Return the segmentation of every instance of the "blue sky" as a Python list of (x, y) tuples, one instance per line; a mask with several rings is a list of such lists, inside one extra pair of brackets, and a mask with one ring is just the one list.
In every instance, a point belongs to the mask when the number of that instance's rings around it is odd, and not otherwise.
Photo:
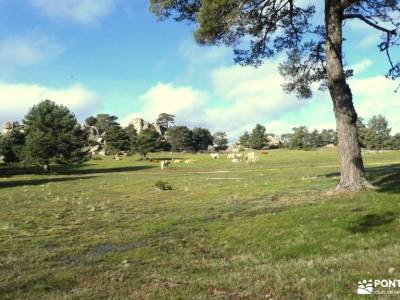
[[(213, 131), (225, 130), (233, 140), (242, 132), (258, 123), (265, 125), (268, 131), (279, 133), (288, 132), (293, 126), (304, 125), (318, 129), (334, 127), (331, 101), (326, 93), (317, 92), (312, 100), (300, 101), (293, 96), (284, 94), (281, 88), (282, 80), (277, 71), (277, 66), (282, 57), (268, 61), (259, 69), (241, 67), (234, 65), (230, 48), (200, 47), (193, 42), (192, 35), (194, 27), (169, 21), (160, 23), (148, 10), (148, 1), (106, 0), (0, 0), (0, 122), (21, 119), (30, 107), (41, 100), (48, 98), (66, 105), (82, 120), (89, 115), (101, 112), (118, 115), (121, 123), (126, 124), (134, 117), (140, 116), (152, 121), (161, 111), (177, 115), (177, 123), (191, 126), (206, 126)], [(377, 113), (382, 113), (388, 117), (394, 132), (400, 132), (399, 94), (392, 93), (397, 84), (384, 78), (388, 65), (384, 55), (376, 50), (380, 35), (360, 22), (355, 21), (346, 25), (346, 62), (355, 68), (356, 75), (351, 81), (356, 107), (361, 116), (368, 118)]]

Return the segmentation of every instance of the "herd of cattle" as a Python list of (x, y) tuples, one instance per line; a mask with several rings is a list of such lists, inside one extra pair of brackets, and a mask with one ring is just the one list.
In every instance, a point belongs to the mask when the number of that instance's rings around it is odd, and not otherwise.
[[(244, 154), (236, 152), (234, 153), (227, 153), (226, 158), (231, 160), (233, 164), (234, 163), (239, 163), (244, 160), (247, 164), (255, 164), (259, 161), (260, 157), (256, 155), (256, 153), (255, 152), (251, 152)], [(159, 163), (160, 165), (161, 170), (163, 170), (167, 167), (173, 164), (185, 163), (186, 164), (192, 164), (196, 162), (196, 160), (194, 159), (185, 159), (187, 160), (177, 159), (162, 160), (156, 159), (150, 159), (151, 164), (152, 163)], [(220, 159), (222, 155), (219, 153), (210, 153), (211, 158), (215, 160), (216, 160)], [(267, 156), (268, 155), (268, 151), (260, 151), (261, 155)]]

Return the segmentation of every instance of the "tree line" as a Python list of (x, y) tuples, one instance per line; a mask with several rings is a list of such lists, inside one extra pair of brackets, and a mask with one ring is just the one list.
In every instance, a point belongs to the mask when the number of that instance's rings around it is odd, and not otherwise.
[(117, 117), (106, 114), (102, 114), (86, 119), (86, 125), (93, 126), (99, 129), (99, 135), (104, 134), (107, 154), (117, 154), (121, 152), (126, 152), (130, 154), (139, 153), (144, 158), (146, 158), (147, 153), (159, 151), (171, 151), (178, 152), (182, 151), (195, 152), (208, 150), (210, 146), (217, 150), (225, 150), (228, 146), (228, 141), (226, 132), (217, 132), (213, 134), (206, 128), (197, 127), (192, 129), (186, 126), (178, 126), (174, 125), (174, 116), (170, 114), (161, 113), (155, 123), (166, 130), (165, 134), (160, 133), (155, 127), (151, 125), (143, 129), (138, 132), (132, 123), (124, 128), (116, 122)]
[[(124, 128), (117, 121), (117, 117), (107, 114), (100, 114), (87, 118), (84, 126), (79, 124), (73, 113), (65, 106), (56, 104), (48, 99), (32, 107), (24, 119), (22, 127), (9, 130), (6, 134), (0, 135), (0, 155), (5, 163), (12, 163), (19, 162), (32, 165), (40, 165), (47, 171), (50, 164), (55, 163), (69, 165), (79, 165), (91, 158), (90, 149), (102, 144), (105, 154), (139, 153), (144, 160), (148, 153), (159, 151), (186, 151), (195, 152), (209, 150), (211, 145), (213, 150), (226, 150), (228, 146), (228, 139), (225, 132), (217, 132), (213, 135), (208, 129), (199, 127), (191, 129), (186, 126), (174, 126), (174, 116), (166, 113), (161, 114), (155, 123), (166, 128), (165, 133), (160, 133), (152, 124), (138, 132), (132, 123)], [(337, 145), (337, 133), (333, 130), (311, 131), (305, 126), (293, 128), (293, 132), (279, 136), (267, 132), (264, 126), (257, 124), (250, 133), (246, 131), (240, 138), (240, 147), (259, 149), (275, 147), (280, 147), (292, 149), (313, 149), (333, 144)], [(361, 147), (374, 150), (391, 149), (400, 149), (400, 134), (392, 135), (388, 120), (383, 115), (376, 115), (365, 123), (362, 118), (358, 118), (359, 143)], [(95, 138), (91, 137), (95, 128)]]
[(79, 124), (73, 113), (66, 107), (49, 100), (45, 100), (32, 107), (24, 119), (22, 126), (11, 129), (4, 134), (0, 135), (0, 155), (5, 163), (15, 163), (19, 162), (25, 165), (39, 165), (48, 170), (51, 163), (70, 165), (79, 165), (90, 159), (90, 151), (93, 147), (100, 146), (104, 147), (105, 154), (116, 154), (124, 152), (128, 154), (139, 153), (143, 159), (149, 152), (164, 151), (205, 151), (211, 146), (222, 150), (227, 148), (228, 142), (226, 133), (218, 132), (213, 135), (208, 129), (202, 128), (191, 129), (185, 126), (172, 126), (175, 116), (163, 113), (158, 117), (156, 124), (166, 127), (166, 134), (160, 134), (153, 125), (138, 132), (132, 124), (123, 128), (117, 121), (117, 117), (107, 114), (101, 114), (87, 118), (84, 125)]
[[(266, 128), (258, 123), (251, 132), (245, 131), (239, 140), (241, 145), (248, 148), (259, 149), (275, 147), (293, 149), (301, 149), (305, 150), (314, 149), (331, 145), (337, 146), (338, 140), (336, 131), (331, 129), (315, 130), (310, 131), (306, 126), (301, 126), (293, 128), (291, 133), (282, 134), (276, 143), (272, 143), (271, 138), (278, 137), (272, 133), (266, 133)], [(359, 135), (359, 143), (360, 147), (370, 150), (400, 150), (400, 133), (392, 135), (388, 120), (383, 115), (375, 115), (366, 122), (362, 118), (358, 118), (357, 124)]]

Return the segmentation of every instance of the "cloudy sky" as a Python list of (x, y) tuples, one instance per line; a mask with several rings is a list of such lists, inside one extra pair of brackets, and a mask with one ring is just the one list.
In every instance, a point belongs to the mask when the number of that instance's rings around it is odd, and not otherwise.
[[(80, 120), (94, 113), (110, 113), (118, 116), (122, 124), (127, 124), (132, 117), (140, 116), (153, 121), (159, 113), (165, 112), (175, 114), (177, 123), (192, 126), (205, 126), (214, 131), (220, 130), (227, 131), (232, 139), (258, 123), (265, 125), (268, 131), (278, 133), (289, 132), (293, 126), (304, 125), (318, 129), (335, 127), (330, 99), (326, 93), (317, 92), (312, 100), (305, 101), (284, 93), (281, 88), (282, 80), (277, 70), (280, 58), (268, 61), (258, 69), (234, 65), (231, 50), (223, 47), (199, 47), (192, 40), (193, 27), (168, 21), (160, 24), (148, 10), (148, 0), (0, 0), (0, 122), (22, 119), (31, 106), (44, 99), (50, 99), (68, 106)], [(400, 94), (393, 93), (398, 83), (387, 80), (384, 75), (388, 68), (386, 57), (377, 51), (380, 35), (358, 21), (346, 23), (346, 63), (355, 69), (355, 77), (350, 81), (357, 111), (364, 119), (380, 113), (385, 115), (389, 120), (394, 132), (400, 132)]]

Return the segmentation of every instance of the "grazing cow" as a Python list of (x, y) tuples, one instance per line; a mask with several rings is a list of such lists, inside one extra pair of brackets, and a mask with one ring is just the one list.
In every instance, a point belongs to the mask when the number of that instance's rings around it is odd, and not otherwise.
[(219, 153), (211, 153), (210, 156), (214, 159), (219, 159)]
[(182, 163), (182, 160), (178, 159), (175, 159), (171, 162), (176, 163)]
[(247, 161), (248, 164), (252, 163), (255, 164), (258, 160), (259, 162), (259, 157), (257, 156), (255, 156), (255, 157)]
[(245, 159), (247, 163), (248, 164), (252, 163), (255, 164), (259, 159), (259, 157), (255, 155), (255, 152), (251, 152), (246, 154)]
[(160, 160), (160, 164), (161, 170), (165, 170), (163, 169), (167, 167), (170, 165), (170, 162), (166, 160), (162, 160), (161, 162)]
[(267, 156), (269, 154), (268, 151), (264, 150), (260, 152), (262, 155)]
[(242, 158), (242, 154), (240, 153), (229, 153), (227, 156), (228, 159), (240, 159)]
[(190, 160), (185, 160), (185, 164), (193, 164), (195, 160), (193, 159), (188, 159)]
[(249, 152), (251, 153), (247, 153), (245, 156), (245, 159), (246, 161), (254, 159), (255, 155), (255, 152)]

